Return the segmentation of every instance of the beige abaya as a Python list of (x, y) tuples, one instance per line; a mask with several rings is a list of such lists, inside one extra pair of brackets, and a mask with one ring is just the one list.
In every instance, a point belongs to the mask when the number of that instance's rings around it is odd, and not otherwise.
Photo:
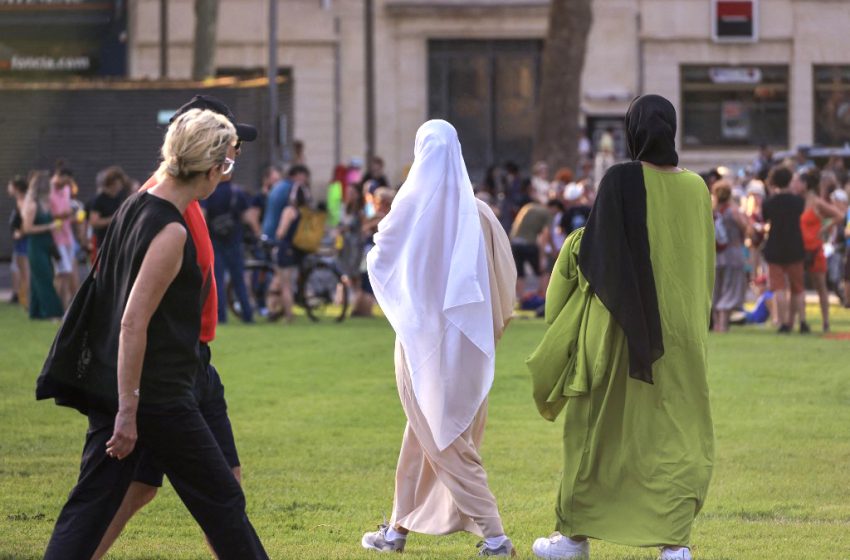
[[(482, 403), (468, 428), (447, 447), (441, 451), (437, 445), (415, 397), (401, 344), (397, 340), (395, 354), (396, 376), (400, 399), (408, 420), (397, 467), (393, 515), (391, 525), (426, 534), (447, 534), (463, 530), (485, 537), (493, 537), (504, 533), (496, 501), (489, 488), (479, 451), (487, 418), (487, 399)], [(476, 200), (484, 238), (489, 277), (494, 334), (495, 340), (499, 340), (513, 313), (516, 278), (516, 270), (508, 238), (492, 211), (484, 202)]]

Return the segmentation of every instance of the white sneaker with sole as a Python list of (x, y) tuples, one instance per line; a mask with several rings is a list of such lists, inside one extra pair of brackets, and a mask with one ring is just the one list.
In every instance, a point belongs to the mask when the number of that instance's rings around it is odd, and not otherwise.
[(393, 540), (389, 539), (387, 533), (389, 529), (388, 524), (380, 524), (377, 532), (368, 532), (364, 534), (361, 540), (361, 544), (363, 548), (373, 550), (380, 552), (403, 552), (406, 543), (406, 539), (400, 538)]
[(536, 556), (545, 560), (589, 560), (589, 543), (587, 540), (581, 541), (575, 541), (555, 531), (549, 538), (538, 538), (534, 543), (532, 549)]
[(659, 557), (659, 560), (692, 560), (689, 548), (684, 547), (677, 550), (673, 550), (667, 547), (663, 548)]

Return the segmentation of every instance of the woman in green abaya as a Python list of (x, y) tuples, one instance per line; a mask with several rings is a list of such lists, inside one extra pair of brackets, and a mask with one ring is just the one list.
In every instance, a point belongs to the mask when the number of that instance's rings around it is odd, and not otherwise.
[(658, 95), (639, 96), (630, 106), (625, 122), (631, 162), (615, 165), (604, 177), (587, 226), (571, 234), (561, 252), (547, 292), (546, 320), (551, 326), (527, 363), (533, 376), (534, 399), (542, 416), (551, 421), (564, 410), (564, 471), (556, 508), (556, 534), (536, 541), (532, 550), (540, 558), (583, 559), (590, 557), (588, 537), (633, 546), (659, 546), (662, 560), (690, 559), (691, 524), (705, 501), (712, 470), (714, 441), (707, 383), (707, 343), (714, 270), (715, 246), (710, 196), (700, 176), (680, 168), (675, 148), (676, 114), (671, 103)]

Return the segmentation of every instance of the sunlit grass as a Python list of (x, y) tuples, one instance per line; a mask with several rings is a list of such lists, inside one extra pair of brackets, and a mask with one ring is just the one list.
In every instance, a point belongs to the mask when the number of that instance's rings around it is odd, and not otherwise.
[[(392, 370), (393, 333), (383, 319), (351, 319), (342, 324), (312, 324), (301, 316), (292, 324), (226, 325), (213, 345), (214, 361), (223, 376), (241, 458), (250, 516), (272, 559), (369, 558), (358, 544), (362, 531), (371, 530), (391, 508), (394, 469), (404, 423)], [(798, 335), (779, 337), (768, 328), (750, 327), (721, 336), (712, 335), (710, 380), (717, 439), (716, 467), (706, 508), (695, 524), (692, 547), (699, 558), (716, 560), (813, 559), (850, 559), (850, 341)], [(33, 400), (34, 381), (56, 325), (30, 322), (20, 310), (2, 306), (0, 320), (0, 558), (40, 558), (61, 505), (76, 478), (87, 420), (76, 412)], [(536, 414), (524, 361), (546, 328), (540, 320), (518, 319), (511, 325), (500, 347), (483, 455), (506, 526), (522, 557), (531, 558), (531, 541), (552, 531), (561, 457), (561, 422), (547, 423)], [(157, 499), (131, 522), (114, 549), (113, 558), (209, 558), (200, 531), (168, 485)], [(476, 537), (461, 534), (448, 537), (410, 536), (405, 555), (417, 558), (465, 558), (474, 556)], [(593, 559), (653, 559), (658, 551), (593, 543)], [(835, 309), (833, 329), (850, 331), (850, 314)]]

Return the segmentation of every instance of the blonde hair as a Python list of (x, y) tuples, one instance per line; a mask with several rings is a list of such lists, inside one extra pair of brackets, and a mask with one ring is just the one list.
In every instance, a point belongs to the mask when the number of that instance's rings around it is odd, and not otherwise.
[(380, 187), (375, 190), (373, 197), (376, 204), (391, 204), (393, 201), (396, 194), (394, 190), (388, 187)]
[(49, 197), (51, 186), (51, 175), (48, 171), (41, 170), (31, 172), (29, 176), (28, 188), (25, 200), (34, 202), (40, 208), (45, 209), (48, 207)]
[(715, 196), (718, 203), (726, 203), (732, 198), (732, 187), (730, 182), (726, 180), (717, 180), (712, 186), (712, 192)]
[(237, 136), (235, 128), (229, 120), (220, 114), (208, 110), (192, 109), (177, 117), (168, 128), (161, 150), (162, 160), (159, 170), (180, 181), (188, 181), (225, 161), (228, 147), (235, 144)]

